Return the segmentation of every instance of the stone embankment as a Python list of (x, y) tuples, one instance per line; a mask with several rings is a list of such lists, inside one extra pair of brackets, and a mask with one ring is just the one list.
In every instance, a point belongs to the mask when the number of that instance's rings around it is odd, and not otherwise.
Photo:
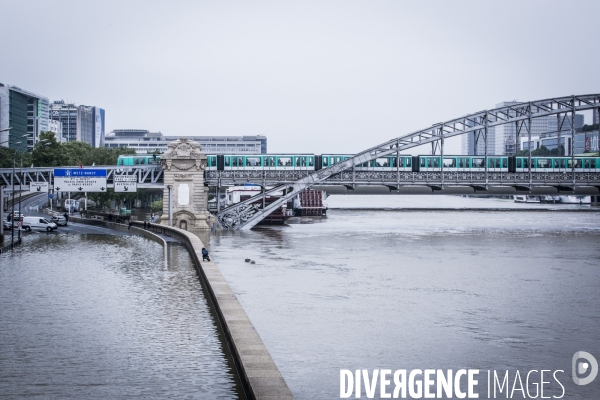
[[(265, 400), (284, 400), (295, 399), (263, 342), (229, 285), (223, 277), (214, 261), (202, 261), (201, 249), (205, 247), (201, 240), (194, 234), (181, 229), (152, 224), (148, 229), (143, 229), (143, 223), (134, 221), (130, 231), (135, 234), (139, 234), (163, 244), (165, 248), (165, 263), (166, 261), (166, 242), (160, 235), (170, 236), (180, 241), (188, 250), (193, 260), (203, 286), (227, 340), (227, 343), (247, 395), (250, 399)], [(110, 227), (116, 229), (127, 229), (127, 225), (100, 220), (71, 217), (70, 221)]]

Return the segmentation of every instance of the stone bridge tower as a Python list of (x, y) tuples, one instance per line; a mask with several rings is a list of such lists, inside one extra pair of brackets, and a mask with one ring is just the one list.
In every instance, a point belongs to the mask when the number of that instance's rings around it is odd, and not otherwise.
[(207, 163), (207, 157), (202, 153), (200, 144), (185, 138), (181, 138), (168, 144), (168, 150), (161, 157), (161, 164), (163, 171), (164, 186), (163, 203), (163, 213), (160, 220), (160, 224), (169, 226), (169, 215), (173, 216), (171, 225), (186, 230), (209, 229), (215, 219), (207, 210), (207, 200), (208, 189), (204, 184), (204, 173)]

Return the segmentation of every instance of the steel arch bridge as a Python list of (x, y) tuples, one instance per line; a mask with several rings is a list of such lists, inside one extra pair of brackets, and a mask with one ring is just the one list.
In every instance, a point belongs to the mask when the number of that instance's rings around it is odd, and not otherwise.
[[(592, 94), (553, 98), (535, 101), (518, 103), (479, 112), (436, 124), (424, 129), (398, 137), (366, 150), (344, 161), (318, 171), (299, 173), (294, 181), (273, 176), (267, 179), (267, 172), (263, 172), (263, 182), (279, 182), (276, 186), (246, 200), (219, 211), (216, 216), (224, 229), (250, 229), (294, 196), (314, 185), (327, 184), (336, 181), (346, 186), (357, 182), (355, 167), (376, 158), (391, 155), (397, 155), (402, 151), (416, 147), (431, 144), (433, 154), (444, 155), (444, 140), (458, 135), (473, 134), (476, 141), (484, 140), (485, 171), (474, 173), (451, 173), (443, 170), (443, 164), (440, 172), (432, 173), (399, 173), (386, 179), (382, 179), (383, 184), (395, 190), (404, 185), (424, 185), (441, 190), (452, 185), (466, 185), (480, 191), (486, 191), (492, 186), (528, 191), (537, 186), (552, 186), (558, 189), (574, 191), (578, 185), (592, 187), (596, 194), (600, 188), (600, 173), (576, 173), (574, 169), (568, 174), (545, 174), (532, 171), (530, 161), (528, 173), (492, 173), (488, 172), (487, 151), (488, 132), (490, 128), (501, 125), (514, 124), (517, 144), (521, 135), (527, 135), (531, 142), (532, 125), (534, 119), (553, 115), (557, 115), (559, 142), (561, 133), (561, 127), (570, 114), (572, 122), (577, 111), (593, 110), (600, 117), (600, 94)], [(224, 174), (215, 174), (211, 176), (209, 172), (206, 179), (219, 187)], [(265, 206), (264, 199), (268, 196), (278, 198)], [(571, 123), (571, 143), (574, 143), (575, 129)], [(572, 145), (570, 157), (574, 157)], [(243, 177), (243, 173), (238, 173), (238, 177)], [(251, 179), (260, 178), (259, 174)], [(284, 194), (276, 196), (277, 192)]]

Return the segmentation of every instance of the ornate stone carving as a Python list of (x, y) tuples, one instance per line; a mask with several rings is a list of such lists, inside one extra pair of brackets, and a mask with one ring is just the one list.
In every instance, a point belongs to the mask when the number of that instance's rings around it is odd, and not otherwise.
[[(200, 144), (187, 138), (181, 138), (170, 143), (167, 150), (161, 157), (161, 165), (163, 169), (164, 182), (165, 186), (171, 187), (173, 225), (187, 228), (208, 229), (213, 218), (207, 209), (207, 195), (208, 189), (204, 184), (204, 173), (207, 163), (207, 156), (202, 154)], [(168, 224), (169, 200), (169, 191), (165, 189), (164, 194), (162, 224)]]

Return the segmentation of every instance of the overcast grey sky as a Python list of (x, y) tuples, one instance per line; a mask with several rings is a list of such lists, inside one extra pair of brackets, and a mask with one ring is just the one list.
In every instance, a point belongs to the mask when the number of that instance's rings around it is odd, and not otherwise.
[[(267, 135), (270, 152), (356, 153), (374, 145), (451, 118), (489, 108), (504, 100), (530, 101), (555, 96), (600, 92), (600, 63), (599, 48), (600, 1), (323, 1), (62, 1), (32, 1), (0, 0), (0, 81), (55, 99), (105, 108), (108, 129), (141, 128), (170, 135)], [(459, 141), (453, 138), (445, 153), (460, 152)]]

